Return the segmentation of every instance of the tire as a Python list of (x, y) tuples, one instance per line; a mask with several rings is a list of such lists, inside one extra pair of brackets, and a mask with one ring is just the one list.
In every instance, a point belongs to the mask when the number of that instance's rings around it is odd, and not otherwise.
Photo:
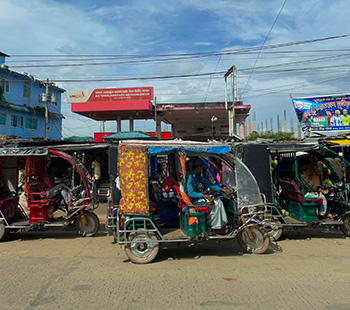
[(342, 231), (346, 236), (350, 236), (350, 214), (346, 214), (344, 218), (343, 223), (340, 227)]
[(152, 232), (134, 232), (129, 234), (128, 241), (135, 241), (135, 243), (130, 243), (126, 244), (125, 251), (127, 256), (133, 263), (140, 264), (146, 264), (152, 262), (156, 257), (159, 251), (159, 242), (146, 242), (152, 240), (157, 240), (156, 235)]
[(83, 237), (91, 237), (95, 235), (98, 232), (100, 223), (99, 224), (99, 219), (95, 213), (91, 212), (85, 212), (84, 215), (86, 219), (87, 223), (87, 225), (84, 224), (84, 221), (81, 216), (77, 217), (74, 222), (75, 228), (78, 234)]
[[(278, 219), (264, 219), (262, 222), (263, 226), (267, 228), (268, 232), (267, 233), (271, 240), (276, 241), (280, 238), (283, 232), (282, 227), (283, 226), (278, 226), (282, 224), (281, 223)], [(269, 224), (274, 224), (270, 226)]]
[(5, 237), (6, 233), (7, 232), (5, 228), (5, 224), (2, 222), (0, 222), (0, 241)]
[(246, 231), (246, 229), (242, 230), (237, 236), (237, 240), (242, 249), (249, 253), (256, 254), (261, 254), (265, 252), (268, 248), (270, 243), (270, 240), (267, 234), (261, 227), (254, 225), (249, 225), (248, 227), (250, 230), (253, 236), (254, 240), (250, 240)]

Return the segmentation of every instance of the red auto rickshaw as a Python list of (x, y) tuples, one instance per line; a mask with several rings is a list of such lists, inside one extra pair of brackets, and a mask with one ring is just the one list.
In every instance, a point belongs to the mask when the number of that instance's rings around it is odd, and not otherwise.
[[(96, 234), (99, 228), (99, 219), (93, 211), (97, 206), (95, 196), (92, 191), (91, 178), (87, 170), (75, 157), (61, 151), (54, 150), (47, 147), (4, 147), (0, 149), (0, 241), (8, 232), (15, 232), (19, 230), (42, 230), (52, 228), (66, 228), (73, 223), (75, 228), (80, 236), (92, 236)], [(35, 188), (37, 178), (44, 169), (47, 163), (54, 160), (58, 162), (60, 169), (67, 172), (64, 177), (64, 183), (65, 183), (71, 198), (69, 205), (60, 205), (61, 212), (60, 216), (48, 217), (48, 211), (53, 205), (58, 203), (57, 198), (51, 198), (47, 196), (47, 192), (42, 191), (38, 192)], [(20, 167), (24, 168), (24, 181), (22, 194), (18, 183)], [(20, 196), (25, 198), (20, 202)]]

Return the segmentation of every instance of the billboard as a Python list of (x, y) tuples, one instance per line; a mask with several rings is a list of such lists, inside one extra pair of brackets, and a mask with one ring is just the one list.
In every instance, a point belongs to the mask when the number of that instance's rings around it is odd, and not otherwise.
[(307, 98), (292, 99), (293, 104), (301, 127), (303, 131), (309, 130), (312, 131), (341, 131), (343, 130), (350, 131), (350, 95), (341, 95), (339, 96), (327, 96)]
[(67, 90), (67, 102), (70, 103), (100, 102), (104, 102), (108, 101), (110, 102), (119, 101), (128, 101), (149, 100), (153, 100), (153, 87), (135, 87), (131, 88), (115, 88), (95, 89), (73, 90)]

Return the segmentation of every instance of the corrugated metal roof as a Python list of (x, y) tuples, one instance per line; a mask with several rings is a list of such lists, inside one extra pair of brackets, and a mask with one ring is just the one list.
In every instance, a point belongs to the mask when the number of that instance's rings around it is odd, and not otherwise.
[(128, 132), (118, 132), (114, 134), (110, 135), (103, 136), (102, 139), (105, 140), (125, 140), (134, 139), (153, 140), (157, 140), (158, 138), (149, 134), (145, 133), (141, 131), (130, 131)]

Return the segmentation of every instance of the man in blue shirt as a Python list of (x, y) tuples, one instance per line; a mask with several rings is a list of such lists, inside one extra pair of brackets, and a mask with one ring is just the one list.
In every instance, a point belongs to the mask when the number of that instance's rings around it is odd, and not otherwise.
[(192, 203), (197, 204), (209, 202), (209, 208), (210, 210), (206, 217), (206, 223), (210, 226), (212, 230), (218, 230), (224, 228), (227, 222), (227, 217), (222, 200), (218, 197), (214, 199), (207, 194), (199, 193), (199, 183), (206, 187), (218, 192), (221, 191), (229, 195), (231, 190), (227, 189), (222, 189), (217, 185), (212, 183), (201, 175), (202, 170), (204, 165), (200, 158), (195, 158), (192, 163), (192, 170), (189, 170), (186, 175), (187, 179), (186, 184), (187, 194), (190, 199)]

